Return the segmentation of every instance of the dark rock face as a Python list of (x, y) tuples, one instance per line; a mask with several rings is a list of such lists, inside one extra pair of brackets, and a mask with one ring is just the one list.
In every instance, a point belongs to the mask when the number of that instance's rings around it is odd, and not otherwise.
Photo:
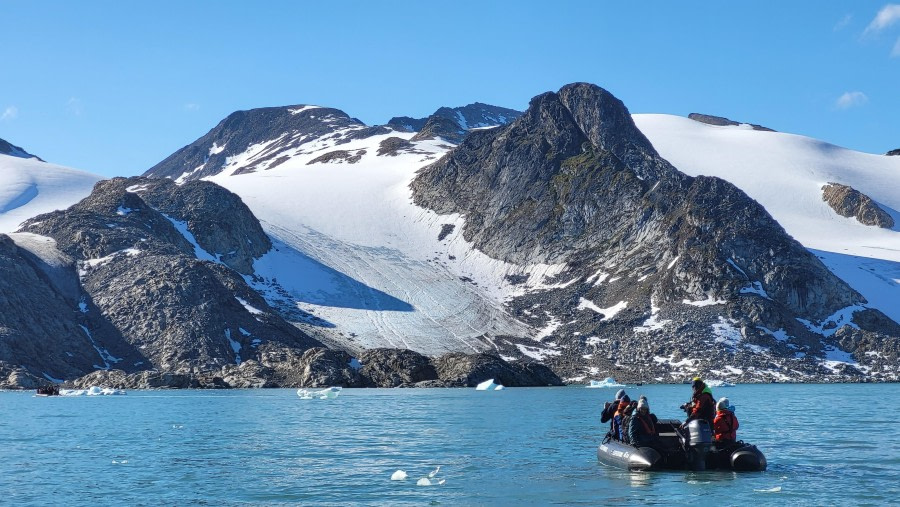
[[(498, 357), (485, 354), (471, 355), (457, 353), (449, 354), (433, 360), (412, 351), (403, 349), (374, 349), (364, 352), (357, 363), (345, 352), (316, 347), (302, 352), (268, 344), (260, 352), (260, 360), (247, 360), (239, 365), (227, 364), (218, 369), (183, 373), (144, 371), (129, 374), (121, 370), (104, 370), (96, 371), (70, 382), (67, 386), (81, 389), (98, 386), (122, 389), (173, 388), (242, 388), (297, 387), (316, 388), (333, 386), (352, 387), (472, 387), (490, 378), (506, 386), (536, 386), (561, 385), (563, 381), (546, 366), (534, 363), (508, 363)], [(6, 374), (9, 378), (7, 385), (31, 383), (40, 384), (39, 380), (28, 377), (25, 371), (7, 371), (0, 368), (0, 387)]]
[[(690, 113), (688, 118), (701, 123), (718, 126), (735, 126), (743, 124), (723, 117), (694, 113)], [(749, 124), (754, 130), (763, 131), (775, 132), (775, 130), (755, 124)]]
[(29, 159), (29, 158), (33, 158), (43, 162), (43, 160), (36, 156), (29, 153), (22, 148), (14, 145), (0, 138), (0, 154)]
[(358, 162), (366, 153), (366, 149), (354, 150), (356, 151), (338, 150), (332, 151), (313, 159), (306, 164), (310, 165), (318, 163), (340, 163), (344, 162), (352, 164)]
[(441, 107), (437, 111), (427, 118), (395, 117), (390, 120), (387, 125), (401, 131), (416, 132), (422, 131), (428, 121), (438, 117), (450, 120), (464, 130), (487, 127), (507, 125), (523, 114), (519, 111), (476, 102), (465, 106), (453, 108)]
[(900, 156), (900, 149), (897, 149), (889, 151), (884, 155), (889, 156)]
[(475, 354), (449, 353), (434, 360), (434, 366), (441, 381), (453, 385), (473, 387), (480, 383), (493, 378), (495, 382), (510, 387), (562, 385), (562, 381), (548, 368), (529, 363), (520, 364), (507, 362), (496, 356), (485, 354)]
[[(547, 355), (545, 361), (566, 376), (579, 377), (591, 372), (616, 376), (616, 368), (667, 379), (681, 355), (691, 351), (692, 371), (712, 370), (726, 363), (770, 371), (775, 357), (783, 369), (794, 365), (801, 349), (805, 358), (835, 344), (834, 339), (812, 331), (796, 319), (820, 323), (841, 309), (865, 302), (861, 296), (833, 274), (781, 228), (761, 206), (728, 182), (712, 177), (689, 178), (662, 159), (634, 125), (625, 106), (608, 92), (590, 84), (576, 84), (533, 98), (528, 111), (508, 126), (470, 134), (455, 150), (420, 172), (411, 185), (416, 203), (442, 214), (459, 213), (466, 217), (463, 236), (492, 257), (520, 265), (541, 262), (566, 265), (557, 277), (544, 281), (550, 288), (533, 289), (507, 303), (511, 313), (538, 329), (546, 327), (549, 316), (561, 322), (548, 338), (519, 346)], [(811, 361), (800, 366), (812, 377), (823, 371)], [(785, 344), (771, 337), (778, 329), (790, 337)]]
[(393, 387), (425, 381), (436, 380), (438, 376), (428, 357), (410, 350), (381, 348), (367, 350), (360, 355), (359, 361), (362, 365), (359, 373), (367, 380), (370, 385), (377, 387)]
[(151, 369), (175, 374), (214, 369), (252, 359), (258, 360), (261, 346), (276, 346), (301, 351), (319, 344), (279, 317), (238, 273), (252, 274), (252, 262), (272, 246), (258, 222), (235, 194), (208, 182), (191, 182), (180, 186), (166, 180), (116, 178), (98, 183), (91, 195), (68, 210), (42, 215), (26, 222), (21, 230), (55, 239), (58, 250), (71, 259), (69, 269), (73, 287), (63, 290), (31, 259), (17, 259), (11, 245), (7, 245), (16, 278), (3, 279), (33, 287), (30, 291), (8, 292), (18, 298), (9, 306), (27, 308), (21, 315), (11, 311), (0, 312), (13, 336), (28, 334), (30, 340), (11, 339), (5, 343), (22, 345), (8, 349), (0, 359), (55, 378), (71, 378), (96, 369), (121, 369), (127, 372)]
[(837, 213), (842, 216), (855, 218), (864, 225), (875, 226), (890, 229), (894, 227), (894, 219), (867, 196), (849, 186), (836, 183), (828, 183), (823, 188), (823, 200)]
[(430, 116), (426, 123), (422, 128), (411, 140), (412, 141), (440, 138), (454, 144), (459, 144), (469, 131), (463, 129), (456, 121), (437, 115)]

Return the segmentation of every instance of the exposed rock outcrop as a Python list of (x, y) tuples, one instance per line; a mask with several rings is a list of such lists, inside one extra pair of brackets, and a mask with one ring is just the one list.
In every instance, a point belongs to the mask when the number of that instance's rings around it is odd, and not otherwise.
[(271, 248), (271, 243), (247, 207), (234, 194), (212, 183), (195, 181), (179, 186), (168, 180), (116, 178), (98, 183), (90, 196), (69, 209), (42, 215), (26, 222), (22, 231), (53, 239), (60, 254), (71, 259), (67, 268), (73, 287), (63, 290), (62, 276), (49, 277), (50, 268), (41, 268), (35, 258), (24, 256), (10, 241), (0, 242), (10, 260), (9, 272), (16, 274), (0, 281), (17, 284), (18, 289), (1, 292), (19, 312), (0, 311), (0, 318), (11, 337), (0, 348), (0, 359), (49, 378), (68, 379), (96, 369), (121, 369), (127, 372), (153, 369), (179, 375), (259, 358), (259, 348), (272, 344), (299, 351), (319, 344), (274, 313), (259, 294), (250, 288), (240, 274), (253, 275), (253, 261)]
[(0, 138), (0, 154), (12, 156), (26, 159), (31, 158), (36, 159), (43, 162), (43, 160), (35, 155), (29, 153), (22, 148), (14, 145)]
[(410, 141), (418, 141), (439, 138), (454, 144), (459, 144), (469, 132), (453, 120), (442, 116), (434, 115), (429, 117), (426, 123), (414, 137)]
[(832, 182), (823, 186), (823, 199), (839, 215), (850, 218), (855, 218), (862, 224), (890, 229), (894, 227), (894, 221), (890, 214), (881, 208), (868, 196), (849, 186)]
[(466, 130), (487, 127), (505, 125), (513, 121), (521, 115), (521, 111), (476, 102), (465, 106), (452, 108), (442, 107), (426, 118), (413, 118), (406, 116), (391, 118), (387, 125), (400, 131), (417, 132), (422, 131), (428, 121), (435, 117), (441, 117), (450, 120), (460, 127)]
[(896, 150), (891, 150), (886, 153), (885, 155), (888, 156), (900, 156), (900, 149), (894, 149)]
[[(718, 126), (738, 126), (744, 123), (734, 121), (724, 117), (695, 113), (690, 113), (688, 118), (701, 123)], [(755, 124), (748, 124), (753, 130), (775, 132), (775, 130)]]

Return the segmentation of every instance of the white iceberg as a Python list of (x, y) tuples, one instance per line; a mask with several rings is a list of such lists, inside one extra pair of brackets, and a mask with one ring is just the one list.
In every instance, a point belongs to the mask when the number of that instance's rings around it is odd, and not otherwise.
[(494, 383), (494, 379), (492, 378), (478, 384), (475, 389), (484, 391), (501, 390), (506, 388), (502, 385)]
[(405, 480), (408, 476), (408, 475), (405, 471), (401, 470), (397, 470), (392, 474), (391, 479), (393, 481)]
[(705, 384), (709, 387), (734, 387), (736, 384), (721, 380), (708, 380)]
[(333, 399), (338, 397), (343, 387), (330, 387), (322, 390), (317, 390), (297, 389), (297, 395), (302, 399)]
[(128, 394), (123, 390), (97, 386), (93, 386), (87, 389), (61, 389), (58, 393), (62, 396), (98, 396), (121, 395)]
[(625, 387), (625, 385), (616, 382), (614, 378), (608, 377), (601, 381), (595, 380), (591, 380), (589, 385), (585, 387), (592, 388), (602, 388), (621, 387)]

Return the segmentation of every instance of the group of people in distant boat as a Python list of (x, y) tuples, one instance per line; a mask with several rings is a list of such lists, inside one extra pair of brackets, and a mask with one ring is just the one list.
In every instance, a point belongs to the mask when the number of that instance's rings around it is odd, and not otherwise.
[[(606, 403), (601, 414), (601, 423), (610, 422), (610, 437), (638, 447), (653, 447), (658, 435), (656, 427), (658, 420), (657, 416), (650, 412), (649, 402), (645, 396), (641, 396), (637, 401), (632, 401), (623, 388), (616, 393), (615, 401)], [(716, 402), (709, 387), (699, 377), (695, 377), (691, 383), (692, 391), (691, 401), (680, 407), (688, 413), (683, 428), (694, 419), (704, 419), (709, 423), (715, 443), (726, 444), (736, 442), (736, 434), (739, 424), (734, 409), (727, 397), (722, 397)]]
[(60, 395), (60, 391), (59, 386), (55, 384), (48, 385), (42, 386), (37, 389), (37, 394), (40, 395), (53, 396)]

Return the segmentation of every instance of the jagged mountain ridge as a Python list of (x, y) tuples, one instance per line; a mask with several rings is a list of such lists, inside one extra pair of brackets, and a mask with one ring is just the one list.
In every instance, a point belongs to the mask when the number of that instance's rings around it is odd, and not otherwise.
[(144, 173), (145, 177), (176, 179), (180, 181), (196, 180), (222, 173), (236, 174), (273, 169), (291, 158), (321, 151), (323, 147), (336, 148), (329, 159), (350, 160), (362, 154), (342, 150), (348, 143), (394, 132), (417, 132), (431, 126), (420, 138), (446, 137), (450, 142), (457, 143), (472, 128), (501, 125), (513, 120), (520, 113), (510, 109), (477, 103), (452, 109), (443, 107), (427, 119), (410, 119), (412, 123), (404, 124), (395, 118), (385, 126), (368, 126), (338, 109), (309, 105), (261, 108), (234, 112), (201, 138), (179, 150)]
[[(296, 244), (302, 251), (313, 252), (316, 259), (358, 279), (367, 279), (372, 259), (366, 254), (364, 262), (357, 263), (355, 259), (367, 248), (379, 245), (394, 249), (406, 257), (419, 257), (422, 252), (434, 250), (445, 255), (426, 260), (457, 275), (462, 280), (470, 280), (485, 292), (492, 292), (478, 297), (487, 301), (497, 301), (515, 295), (537, 290), (536, 294), (545, 294), (548, 305), (547, 313), (532, 312), (523, 306), (529, 299), (538, 300), (537, 296), (520, 297), (515, 304), (506, 306), (506, 311), (532, 326), (537, 336), (553, 336), (566, 331), (564, 324), (555, 328), (557, 321), (570, 322), (563, 319), (577, 313), (587, 315), (568, 329), (572, 336), (584, 335), (585, 346), (565, 345), (572, 350), (566, 350), (561, 346), (548, 346), (553, 340), (533, 342), (519, 340), (499, 341), (489, 333), (487, 341), (479, 340), (475, 346), (499, 347), (505, 354), (541, 356), (552, 362), (555, 356), (561, 358), (557, 363), (569, 374), (574, 375), (613, 370), (620, 355), (607, 350), (602, 339), (612, 344), (616, 338), (611, 338), (614, 332), (633, 333), (635, 328), (651, 328), (654, 320), (661, 322), (667, 320), (669, 315), (677, 315), (682, 322), (696, 317), (699, 323), (693, 330), (690, 339), (697, 343), (673, 343), (665, 350), (657, 351), (662, 362), (657, 361), (659, 370), (674, 369), (673, 364), (683, 361), (683, 349), (707, 350), (712, 340), (735, 346), (712, 348), (709, 353), (714, 360), (682, 364), (681, 369), (713, 368), (723, 350), (736, 356), (732, 364), (742, 363), (760, 365), (769, 360), (767, 353), (791, 359), (810, 357), (801, 367), (808, 380), (820, 374), (826, 376), (834, 373), (822, 368), (826, 358), (849, 357), (836, 343), (834, 329), (850, 321), (843, 315), (830, 314), (821, 320), (811, 315), (805, 316), (812, 327), (821, 326), (829, 336), (810, 331), (808, 327), (779, 311), (761, 310), (755, 307), (742, 312), (746, 315), (760, 314), (772, 322), (785, 322), (785, 328), (771, 329), (763, 326), (768, 332), (755, 326), (744, 326), (740, 320), (726, 315), (733, 310), (723, 311), (714, 294), (746, 290), (765, 294), (762, 280), (751, 279), (756, 275), (745, 270), (743, 274), (726, 262), (724, 266), (713, 266), (714, 273), (723, 275), (727, 279), (712, 286), (687, 287), (698, 299), (685, 298), (681, 301), (675, 300), (661, 306), (656, 305), (652, 293), (646, 293), (627, 304), (630, 308), (621, 309), (617, 305), (626, 299), (626, 289), (622, 289), (623, 298), (615, 300), (611, 298), (618, 289), (592, 293), (586, 298), (575, 297), (563, 287), (547, 292), (539, 292), (548, 286), (561, 285), (569, 280), (553, 279), (552, 274), (558, 274), (557, 268), (538, 261), (552, 261), (558, 258), (552, 247), (544, 251), (544, 245), (553, 245), (553, 234), (577, 236), (580, 230), (583, 237), (590, 221), (583, 216), (562, 210), (566, 221), (549, 235), (532, 238), (524, 236), (522, 260), (516, 260), (525, 264), (506, 263), (499, 269), (490, 266), (490, 260), (476, 260), (469, 247), (460, 246), (464, 241), (459, 233), (463, 230), (463, 225), (471, 221), (475, 215), (462, 218), (454, 215), (448, 217), (423, 215), (414, 208), (398, 207), (385, 214), (369, 207), (378, 206), (373, 200), (359, 199), (354, 191), (347, 192), (347, 198), (339, 194), (330, 196), (335, 203), (325, 202), (317, 197), (324, 192), (331, 192), (331, 188), (348, 188), (361, 178), (369, 180), (372, 187), (378, 189), (382, 183), (372, 180), (376, 175), (383, 176), (391, 153), (404, 153), (404, 162), (390, 160), (390, 167), (397, 167), (396, 174), (405, 174), (399, 166), (408, 164), (413, 171), (431, 157), (440, 155), (441, 151), (423, 147), (422, 141), (410, 142), (395, 132), (377, 135), (367, 139), (355, 139), (344, 146), (347, 157), (332, 156), (319, 159), (322, 155), (329, 155), (327, 142), (316, 153), (290, 153), (286, 161), (270, 171), (273, 177), (279, 178), (280, 188), (274, 188), (261, 178), (256, 179), (256, 173), (234, 174), (223, 172), (214, 177), (217, 182), (240, 194), (256, 213), (263, 217), (268, 232), (278, 231), (282, 238), (304, 239)], [(395, 242), (386, 235), (365, 235), (362, 231), (375, 231), (389, 223), (393, 229), (408, 234), (413, 230), (426, 232), (431, 229), (434, 235), (431, 240), (417, 239), (406, 245)], [(640, 177), (653, 176), (656, 170), (668, 175), (667, 169), (652, 157), (647, 158), (647, 150), (637, 149), (628, 154), (636, 160), (648, 162), (639, 165)], [(331, 306), (317, 299), (309, 308), (325, 315), (340, 328), (346, 327), (348, 311)], [(403, 288), (404, 281), (398, 284), (398, 291), (383, 283), (395, 283), (408, 275), (394, 272), (392, 282), (369, 280), (372, 285), (401, 300), (408, 297), (403, 294), (418, 293)], [(598, 128), (596, 135), (601, 138), (606, 134), (614, 144), (614, 136), (609, 136), (603, 129), (612, 130), (626, 125), (627, 110), (623, 113), (612, 110), (602, 114), (612, 113), (602, 129)], [(853, 292), (839, 291), (825, 291), (824, 296), (816, 296), (813, 302), (824, 309), (836, 301), (845, 302), (854, 299), (845, 297)], [(784, 362), (776, 370), (770, 369), (764, 373), (747, 372), (733, 375), (744, 375), (746, 379), (777, 379), (795, 365)], [(891, 329), (875, 312), (867, 312), (864, 308), (860, 311), (852, 311), (859, 319), (869, 321), (869, 327)], [(351, 341), (344, 341), (343, 346), (354, 347), (354, 340), (362, 337), (363, 329), (369, 329), (378, 332), (393, 332), (396, 322), (387, 327), (362, 328), (356, 329), (352, 326)], [(592, 334), (593, 328), (584, 324), (585, 318), (588, 322), (599, 319), (610, 324), (605, 335)], [(318, 168), (326, 163), (348, 164), (338, 173), (331, 171), (328, 176), (330, 183), (325, 184), (325, 175)], [(695, 220), (697, 215), (702, 215), (702, 209), (671, 206), (689, 220)], [(871, 352), (881, 354), (877, 349), (856, 351), (862, 338), (850, 336), (846, 339), (848, 350), (861, 353)], [(656, 259), (656, 253), (644, 251), (632, 258), (635, 267), (646, 267), (637, 261)], [(592, 283), (600, 279), (614, 286), (615, 273), (601, 273), (598, 267)], [(297, 290), (287, 290), (309, 303), (311, 298), (302, 295), (309, 290), (322, 290), (314, 284)], [(745, 203), (739, 194), (728, 194), (733, 209), (743, 209)], [(370, 217), (348, 213), (348, 208), (362, 205)], [(324, 239), (335, 241), (327, 254), (316, 245)], [(577, 354), (586, 351), (591, 355), (605, 356), (602, 360), (586, 361)], [(670, 188), (679, 188), (678, 177), (670, 175), (664, 178)], [(699, 260), (687, 258), (679, 262), (692, 262), (704, 267), (710, 262), (701, 255)], [(711, 188), (698, 185), (697, 189), (725, 192), (717, 184), (707, 183)], [(294, 198), (307, 205), (282, 205), (278, 202)], [(617, 182), (622, 189), (634, 191), (634, 182)], [(422, 345), (418, 337), (410, 336), (409, 345), (414, 348)], [(605, 162), (599, 159), (610, 156), (601, 153), (592, 163), (601, 167)], [(627, 361), (635, 360), (633, 350), (621, 354)], [(668, 206), (663, 202), (656, 202), (658, 216)], [(821, 273), (821, 266), (811, 265), (811, 274)], [(476, 131), (467, 138), (472, 141), (484, 135)], [(364, 315), (388, 315), (391, 313), (366, 311)], [(417, 163), (413, 161), (416, 149), (422, 151)], [(392, 192), (383, 196), (389, 199), (401, 199)], [(415, 302), (413, 315), (421, 310), (420, 302)], [(576, 179), (576, 185), (585, 185), (587, 179)], [(408, 222), (410, 216), (421, 215), (412, 224)], [(618, 319), (610, 317), (617, 309), (621, 311)], [(632, 322), (623, 321), (624, 317), (633, 313)], [(811, 292), (801, 288), (797, 293), (807, 295)], [(563, 177), (559, 188), (565, 190), (566, 182)], [(561, 141), (558, 145), (567, 149), (572, 147)], [(382, 148), (401, 147), (405, 150), (384, 149), (382, 158)], [(251, 156), (242, 156), (243, 160), (253, 163)], [(378, 259), (391, 265), (395, 260)], [(805, 377), (788, 373), (788, 377), (801, 378)], [(339, 226), (335, 224), (337, 215), (341, 217)], [(536, 273), (545, 273), (550, 276), (540, 277)], [(866, 346), (877, 346), (877, 340)], [(464, 262), (460, 263), (460, 256), (466, 256)], [(740, 263), (735, 262), (739, 269), (744, 269)], [(590, 138), (587, 132), (583, 132), (584, 137)], [(626, 171), (610, 171), (617, 174)], [(183, 168), (182, 174), (190, 169)], [(232, 172), (239, 172), (239, 166)], [(313, 234), (307, 234), (311, 227)], [(422, 235), (416, 231), (415, 237)]]
[(403, 131), (412, 132), (420, 132), (429, 120), (436, 118), (443, 118), (451, 121), (464, 130), (474, 129), (498, 126), (507, 124), (521, 116), (522, 111), (476, 102), (468, 105), (453, 108), (441, 107), (432, 114), (424, 118), (414, 118), (406, 116), (394, 117), (388, 121), (387, 126)]
[[(509, 304), (537, 326), (547, 321), (534, 313), (550, 315), (557, 324), (547, 327), (550, 345), (536, 345), (535, 350), (560, 368), (569, 368), (583, 354), (597, 364), (581, 371), (624, 363), (638, 366), (646, 332), (651, 331), (656, 345), (646, 352), (660, 363), (678, 363), (680, 354), (704, 352), (721, 360), (723, 352), (737, 355), (744, 348), (772, 351), (779, 344), (816, 353), (838, 347), (810, 329), (851, 324), (850, 330), (860, 326), (847, 316), (859, 311), (865, 334), (887, 330), (895, 335), (884, 350), (896, 354), (897, 325), (878, 311), (862, 307), (863, 297), (829, 272), (821, 262), (790, 237), (764, 209), (731, 184), (716, 178), (685, 176), (661, 158), (634, 125), (625, 106), (607, 92), (592, 85), (578, 84), (534, 98), (524, 116), (506, 127), (472, 135), (447, 156), (422, 171), (412, 185), (417, 203), (440, 212), (466, 215), (464, 236), (492, 256), (512, 262), (546, 261), (568, 263), (556, 289), (532, 291)], [(696, 341), (688, 347), (681, 339), (656, 324), (663, 322)], [(712, 368), (715, 362), (692, 358), (690, 366)], [(716, 336), (714, 330), (737, 330), (731, 337)], [(787, 361), (775, 369), (801, 368)], [(645, 369), (657, 373), (666, 369), (652, 364)], [(615, 348), (598, 347), (598, 343), (616, 343)], [(802, 366), (808, 375), (816, 364)], [(593, 357), (606, 348), (605, 359)]]

